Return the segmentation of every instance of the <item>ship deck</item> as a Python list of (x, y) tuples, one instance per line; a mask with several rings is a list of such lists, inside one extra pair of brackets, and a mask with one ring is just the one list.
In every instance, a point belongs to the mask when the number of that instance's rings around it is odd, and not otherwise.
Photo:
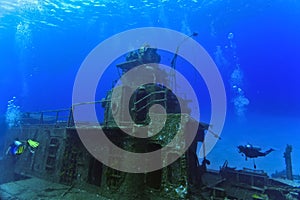
[(68, 200), (85, 199), (94, 200), (108, 200), (96, 193), (93, 193), (89, 191), (73, 187), (51, 182), (37, 178), (28, 178), (30, 179), (21, 180), (7, 183), (0, 185), (0, 199), (4, 199), (27, 200), (37, 199), (50, 200), (57, 200), (61, 199)]

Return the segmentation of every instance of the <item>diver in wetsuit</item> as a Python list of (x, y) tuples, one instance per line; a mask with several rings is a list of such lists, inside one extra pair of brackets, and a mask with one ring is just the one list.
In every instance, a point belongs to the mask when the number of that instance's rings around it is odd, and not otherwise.
[(19, 140), (17, 137), (13, 142), (8, 148), (6, 152), (6, 154), (7, 156), (10, 151), (11, 155), (20, 155), (24, 152), (25, 148), (25, 145), (20, 141)]
[(29, 139), (25, 142), (20, 141), (17, 137), (13, 142), (8, 148), (6, 152), (6, 154), (7, 156), (9, 152), (14, 156), (23, 154), (26, 148), (28, 147), (31, 153), (34, 153), (36, 148), (39, 146), (39, 142), (35, 141), (31, 139)]

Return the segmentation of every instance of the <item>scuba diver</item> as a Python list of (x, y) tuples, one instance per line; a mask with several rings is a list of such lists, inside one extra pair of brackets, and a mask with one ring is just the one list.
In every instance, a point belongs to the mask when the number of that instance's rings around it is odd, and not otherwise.
[(261, 152), (261, 148), (259, 147), (254, 147), (253, 145), (249, 144), (243, 146), (241, 145), (240, 145), (237, 147), (239, 151), (239, 153), (241, 153), (245, 155), (246, 157), (246, 161), (248, 157), (249, 158), (255, 158), (265, 156), (272, 152), (273, 151), (275, 150), (273, 149), (272, 148), (264, 152)]
[[(240, 154), (241, 152), (243, 156), (244, 154), (246, 158), (245, 158), (247, 161), (247, 158), (252, 158), (263, 157), (267, 155), (273, 151), (275, 150), (271, 148), (270, 149), (264, 152), (262, 152), (260, 147), (256, 147), (250, 144), (248, 144), (243, 146), (241, 145), (240, 145), (237, 147), (239, 151)], [(255, 160), (254, 162), (254, 167), (256, 170)]]
[(20, 141), (17, 137), (13, 142), (8, 148), (6, 152), (6, 154), (7, 156), (9, 152), (14, 156), (23, 154), (27, 146), (31, 153), (35, 153), (35, 149), (39, 146), (39, 142), (35, 141), (31, 139), (29, 139), (26, 141)]

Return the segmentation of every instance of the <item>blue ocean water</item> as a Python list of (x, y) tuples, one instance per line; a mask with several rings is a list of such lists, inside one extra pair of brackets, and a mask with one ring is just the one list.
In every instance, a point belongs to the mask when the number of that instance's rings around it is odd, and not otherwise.
[[(220, 140), (215, 147), (208, 155), (213, 168), (219, 168), (227, 158), (231, 166), (254, 168), (253, 164), (237, 153), (236, 145), (251, 143), (266, 149), (272, 147), (277, 149), (265, 158), (256, 159), (258, 169), (263, 169), (270, 173), (284, 169), (283, 153), (287, 143), (293, 145), (292, 157), (295, 175), (300, 173), (300, 135), (300, 96), (299, 92), (300, 62), (300, 3), (295, 0), (252, 1), (214, 0), (154, 0), (132, 1), (116, 0), (112, 1), (102, 0), (83, 1), (67, 0), (2, 0), (0, 5), (0, 112), (3, 117), (8, 109), (8, 102), (14, 98), (14, 103), (20, 111), (35, 111), (68, 108), (72, 105), (72, 93), (75, 77), (84, 59), (99, 43), (112, 36), (126, 30), (144, 27), (160, 27), (172, 29), (188, 35), (197, 32), (199, 36), (192, 38), (202, 45), (214, 60), (222, 76), (226, 91), (228, 105), (225, 126)], [(209, 122), (209, 96), (204, 85), (193, 72), (184, 68), (179, 59), (177, 68), (183, 71), (203, 101), (202, 109), (204, 122)], [(111, 83), (117, 76), (117, 71), (113, 67), (105, 77), (104, 84), (100, 84), (99, 100), (105, 96), (104, 91), (111, 89)], [(173, 58), (162, 52), (162, 56), (169, 56), (165, 62)]]

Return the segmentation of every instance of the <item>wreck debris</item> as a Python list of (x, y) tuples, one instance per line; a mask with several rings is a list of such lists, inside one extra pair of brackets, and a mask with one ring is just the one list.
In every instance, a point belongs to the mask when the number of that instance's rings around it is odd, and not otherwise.
[(284, 151), (284, 155), (286, 166), (286, 176), (288, 180), (293, 180), (292, 165), (291, 157), (292, 147), (291, 145), (287, 145), (286, 148), (285, 153)]

